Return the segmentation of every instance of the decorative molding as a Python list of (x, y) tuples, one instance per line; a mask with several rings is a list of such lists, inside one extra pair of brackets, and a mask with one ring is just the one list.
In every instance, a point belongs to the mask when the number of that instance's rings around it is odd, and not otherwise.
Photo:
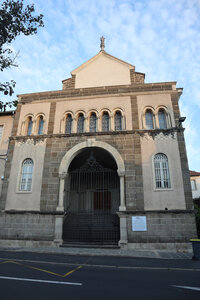
[[(173, 128), (163, 129), (157, 129), (149, 130), (145, 129), (143, 130), (139, 129), (131, 130), (113, 131), (101, 132), (103, 131), (95, 132), (90, 132), (76, 133), (66, 134), (62, 133), (50, 134), (37, 135), (29, 136), (13, 136), (9, 137), (9, 140), (24, 141), (25, 144), (28, 139), (37, 141), (41, 140), (45, 141), (48, 138), (54, 138), (71, 137), (86, 136), (90, 136), (92, 137), (106, 135), (104, 136), (111, 135), (122, 135), (133, 134), (137, 134), (141, 137), (150, 136), (148, 137), (154, 138), (160, 134), (162, 133), (164, 137), (165, 136), (172, 136), (176, 133), (178, 132), (182, 132), (186, 129), (177, 127), (171, 127)], [(87, 139), (92, 141), (88, 143), (92, 143), (92, 144), (96, 141), (95, 138)]]
[(16, 146), (21, 146), (26, 144), (27, 145), (45, 145), (46, 143), (46, 138), (42, 137), (44, 138), (33, 138), (29, 136), (30, 137), (24, 137), (20, 139), (15, 139), (16, 141)]

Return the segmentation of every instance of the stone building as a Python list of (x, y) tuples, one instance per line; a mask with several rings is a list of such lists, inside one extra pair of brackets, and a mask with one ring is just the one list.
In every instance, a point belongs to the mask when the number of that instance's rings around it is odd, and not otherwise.
[(9, 137), (11, 136), (12, 127), (13, 125), (13, 121), (14, 111), (10, 111), (6, 112), (0, 112), (0, 194), (1, 196), (2, 185), (4, 178), (4, 172), (7, 155), (8, 145), (9, 141)]
[(190, 179), (191, 183), (192, 195), (193, 199), (195, 199), (200, 198), (200, 172), (192, 171), (190, 171)]
[(1, 199), (0, 230), (1, 244), (51, 245), (70, 244), (81, 244), (118, 245), (126, 248), (187, 249), (189, 239), (196, 236), (196, 231), (188, 166), (182, 125), (179, 121), (180, 115), (178, 102), (183, 89), (175, 87), (177, 82), (145, 83), (145, 74), (134, 71), (135, 67), (105, 52), (103, 43), (101, 45), (101, 51), (95, 56), (73, 71), (71, 78), (63, 80), (63, 90), (19, 95), (19, 101), (14, 120), (12, 134), (10, 138), (8, 156), (5, 172)]

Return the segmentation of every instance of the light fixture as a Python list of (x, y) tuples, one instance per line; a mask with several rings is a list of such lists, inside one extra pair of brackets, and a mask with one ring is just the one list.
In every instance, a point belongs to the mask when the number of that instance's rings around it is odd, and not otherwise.
[(186, 117), (180, 117), (179, 119), (179, 123), (178, 127), (181, 127), (182, 123), (185, 121)]

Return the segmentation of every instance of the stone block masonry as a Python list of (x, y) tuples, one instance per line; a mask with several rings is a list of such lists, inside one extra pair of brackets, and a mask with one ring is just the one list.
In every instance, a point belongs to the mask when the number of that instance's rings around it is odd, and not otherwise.
[[(61, 161), (65, 154), (73, 147), (82, 142), (86, 141), (89, 138), (83, 134), (78, 134), (70, 136), (54, 136), (47, 138), (45, 158), (44, 159), (44, 164), (42, 185), (41, 198), (41, 211), (51, 212), (55, 211), (58, 204), (59, 182), (59, 176), (58, 172)], [(101, 141), (109, 144), (115, 148), (120, 154), (125, 163), (125, 167), (127, 171), (125, 177), (125, 181), (126, 203), (127, 209), (138, 209), (143, 207), (143, 196), (142, 192), (141, 187), (136, 181), (141, 174), (139, 165), (137, 164), (141, 164), (140, 159), (139, 162), (137, 156), (134, 152), (137, 147), (134, 143), (135, 138), (134, 134), (125, 135), (121, 133), (115, 134), (110, 133), (106, 134), (97, 135), (93, 134), (93, 136), (97, 141)]]
[[(132, 212), (127, 215), (128, 237), (129, 243), (188, 243), (190, 239), (196, 237), (196, 226), (195, 219), (193, 211), (165, 211), (167, 212), (159, 211), (142, 211), (138, 212)], [(147, 220), (147, 231), (132, 231), (132, 216), (146, 216)]]
[(28, 212), (8, 212), (10, 213), (0, 212), (0, 239), (5, 240), (22, 240), (49, 241), (53, 241), (54, 237), (55, 223), (55, 216), (48, 214), (43, 214), (31, 212), (27, 213)]

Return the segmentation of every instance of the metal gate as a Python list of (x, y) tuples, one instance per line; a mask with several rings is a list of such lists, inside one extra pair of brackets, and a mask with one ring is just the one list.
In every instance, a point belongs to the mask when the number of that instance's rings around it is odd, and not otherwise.
[(79, 168), (69, 172), (69, 184), (67, 197), (65, 205), (65, 215), (63, 229), (63, 239), (65, 243), (78, 243), (101, 244), (116, 244), (119, 240), (119, 218), (116, 213), (119, 208), (119, 179), (116, 170), (105, 168), (96, 161), (96, 160), (92, 151), (89, 157), (84, 165)]

